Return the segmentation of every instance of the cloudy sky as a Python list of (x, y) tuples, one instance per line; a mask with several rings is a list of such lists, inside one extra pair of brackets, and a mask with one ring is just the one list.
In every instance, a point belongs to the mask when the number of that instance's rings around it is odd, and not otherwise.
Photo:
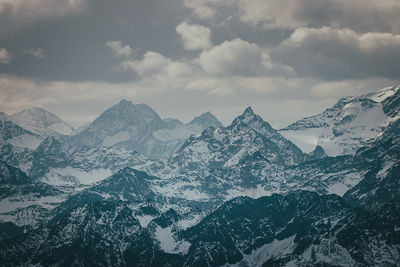
[(48, 0), (0, 0), (0, 110), (10, 114), (28, 107), (39, 106), (55, 113), (75, 126), (91, 120), (122, 98), (150, 105), (163, 117), (173, 117), (186, 121), (203, 112), (211, 111), (226, 125), (249, 105), (259, 114), (278, 129), (302, 117), (320, 112), (334, 103), (342, 96), (355, 95), (399, 83), (400, 77), (400, 1), (396, 0), (213, 0)]

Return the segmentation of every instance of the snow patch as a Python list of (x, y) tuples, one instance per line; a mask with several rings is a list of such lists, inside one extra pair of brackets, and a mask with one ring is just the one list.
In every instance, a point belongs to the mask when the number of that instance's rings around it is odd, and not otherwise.
[(259, 198), (265, 196), (270, 196), (274, 193), (279, 193), (275, 190), (276, 191), (271, 191), (265, 190), (265, 188), (258, 184), (256, 188), (244, 188), (238, 187), (234, 189), (227, 190), (228, 195), (225, 198), (226, 201), (237, 197), (244, 196), (250, 197), (254, 199)]
[(41, 180), (46, 183), (53, 185), (71, 185), (79, 183), (80, 184), (92, 184), (102, 180), (112, 175), (111, 169), (95, 169), (87, 172), (81, 169), (75, 168), (69, 166), (64, 168), (54, 168), (49, 171)]
[(26, 148), (34, 150), (35, 149), (39, 146), (41, 141), (40, 138), (30, 135), (26, 134), (25, 134), (18, 136), (8, 140), (7, 142), (14, 146), (19, 147)]
[(56, 123), (46, 127), (49, 129), (59, 133), (63, 135), (72, 135), (74, 133), (74, 129), (70, 126), (65, 123)]
[(41, 197), (34, 200), (26, 200), (22, 198), (21, 200), (17, 201), (12, 200), (8, 198), (4, 199), (0, 201), (0, 214), (10, 212), (18, 209), (25, 208), (35, 205), (41, 205), (41, 206), (49, 208), (56, 204), (60, 203), (65, 200), (63, 197), (52, 196), (49, 196), (45, 197)]
[(157, 227), (155, 233), (156, 240), (157, 239), (160, 243), (160, 248), (167, 253), (172, 254), (187, 254), (188, 251), (191, 244), (188, 242), (183, 240), (179, 241), (175, 241), (172, 231), (172, 226), (170, 226), (166, 228), (162, 228), (158, 226)]
[(385, 100), (387, 98), (395, 94), (399, 87), (388, 87), (377, 91), (378, 92), (374, 92), (370, 94), (369, 93), (370, 99), (371, 99), (376, 102), (381, 102)]
[(322, 239), (320, 245), (312, 245), (300, 256), (301, 258), (300, 262), (311, 263), (315, 265), (323, 263), (331, 265), (340, 266), (354, 266), (354, 261), (347, 249), (334, 242), (334, 240), (328, 239)]
[(321, 129), (317, 129), (313, 128), (315, 129), (310, 129), (303, 131), (295, 131), (291, 130), (285, 131), (281, 131), (282, 136), (291, 141), (305, 153), (309, 153), (315, 150), (316, 147), (318, 143), (318, 138), (321, 132)]
[(187, 125), (172, 129), (161, 129), (154, 132), (153, 135), (156, 138), (161, 141), (168, 142), (170, 141), (183, 140), (189, 137), (190, 135), (198, 133), (202, 130), (200, 125)]
[(142, 216), (136, 216), (136, 218), (139, 222), (141, 226), (142, 227), (144, 228), (148, 226), (149, 223), (155, 218), (157, 217), (155, 216), (148, 215), (144, 215)]
[(129, 132), (125, 131), (121, 131), (111, 136), (108, 136), (103, 139), (102, 146), (112, 146), (121, 142), (126, 141), (130, 139), (130, 135)]
[(277, 259), (293, 252), (295, 247), (294, 238), (295, 240), (296, 235), (280, 240), (276, 240), (276, 239), (272, 242), (261, 247), (255, 250), (249, 255), (244, 255), (244, 259), (240, 262), (230, 266), (261, 266), (267, 261), (273, 258)]

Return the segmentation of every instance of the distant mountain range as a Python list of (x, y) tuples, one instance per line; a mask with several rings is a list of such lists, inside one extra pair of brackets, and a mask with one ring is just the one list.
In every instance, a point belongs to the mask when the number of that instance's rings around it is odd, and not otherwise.
[(275, 129), (249, 107), (226, 127), (207, 111), (186, 124), (174, 119), (163, 119), (149, 106), (124, 100), (106, 110), (87, 127), (76, 131), (56, 116), (42, 109), (34, 108), (12, 115), (0, 114), (0, 262), (6, 266), (43, 266), (99, 265), (138, 266), (398, 266), (400, 259), (400, 86), (394, 86), (356, 97), (346, 97), (320, 114), (302, 119), (281, 130)]

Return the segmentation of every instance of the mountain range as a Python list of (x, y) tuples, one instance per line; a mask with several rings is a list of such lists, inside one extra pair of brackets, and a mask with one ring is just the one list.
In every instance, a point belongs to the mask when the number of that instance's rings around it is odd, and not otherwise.
[(52, 113), (39, 108), (28, 109), (10, 116), (0, 112), (0, 262), (6, 266), (26, 265), (51, 266), (91, 265), (156, 266), (397, 266), (400, 261), (400, 86), (391, 86), (365, 95), (343, 98), (320, 114), (302, 119), (282, 129), (275, 129), (248, 107), (227, 126), (223, 125), (207, 111), (186, 124), (176, 119), (163, 119), (149, 106), (124, 100), (106, 110), (86, 127), (77, 131)]

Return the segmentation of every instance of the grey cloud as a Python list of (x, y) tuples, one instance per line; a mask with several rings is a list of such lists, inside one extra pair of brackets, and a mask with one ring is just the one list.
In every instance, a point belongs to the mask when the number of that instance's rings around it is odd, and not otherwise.
[[(34, 1), (16, 0), (0, 0), (0, 24), (4, 25), (0, 29), (0, 34), (11, 33), (12, 35), (15, 31), (43, 20), (61, 17), (81, 12), (84, 8), (87, 0), (38, 0)], [(4, 27), (9, 25), (11, 27)]]
[(330, 80), (375, 77), (384, 77), (394, 79), (398, 79), (398, 67), (400, 64), (400, 35), (395, 35), (387, 33), (374, 33), (358, 34), (352, 30), (348, 29), (336, 29), (328, 27), (323, 27), (316, 29), (302, 28), (298, 29), (286, 40), (271, 51), (271, 57), (273, 61), (282, 63), (292, 67), (299, 75), (313, 77)]
[[(168, 57), (177, 58), (181, 56), (182, 50), (176, 35), (175, 28), (183, 19), (183, 15), (190, 12), (182, 6), (180, 0), (166, 0), (161, 2), (156, 0), (139, 0), (133, 1), (117, 0), (113, 1), (103, 0), (83, 0), (82, 9), (59, 16), (43, 16), (30, 23), (15, 22), (19, 18), (6, 11), (4, 16), (0, 16), (0, 47), (12, 47), (15, 60), (7, 68), (0, 64), (0, 73), (25, 77), (48, 80), (83, 81), (101, 80), (111, 82), (123, 82), (132, 81), (137, 78), (135, 74), (115, 71), (114, 66), (118, 64), (121, 59), (114, 57), (105, 43), (111, 40), (117, 40), (133, 48), (140, 55), (149, 50), (168, 55)], [(46, 52), (46, 60), (40, 61), (23, 52), (33, 47), (39, 47)]]
[(233, 5), (236, 2), (233, 0), (183, 0), (184, 4), (187, 8), (191, 9), (194, 14), (195, 15), (203, 19), (209, 19), (214, 17), (218, 14), (220, 10), (219, 9), (217, 13), (217, 8), (225, 8)]
[(197, 16), (209, 19), (211, 17), (215, 16), (227, 5), (233, 7), (237, 10), (236, 16), (243, 22), (253, 25), (261, 24), (268, 28), (270, 27), (287, 28), (295, 29), (299, 27), (317, 27), (328, 26), (344, 28), (351, 28), (357, 31), (364, 32), (375, 31), (394, 32), (398, 33), (400, 30), (400, 2), (391, 0), (365, 0), (361, 2), (354, 0), (283, 0), (279, 1), (273, 0), (239, 0), (235, 1), (225, 0), (212, 0), (202, 1), (184, 0), (185, 5)]
[(82, 8), (85, 0), (38, 0), (34, 1), (16, 0), (0, 0), (0, 15), (7, 15), (14, 18), (16, 20), (25, 21), (29, 21), (37, 19), (41, 19), (44, 17), (49, 17), (62, 16), (70, 13), (75, 12)]

